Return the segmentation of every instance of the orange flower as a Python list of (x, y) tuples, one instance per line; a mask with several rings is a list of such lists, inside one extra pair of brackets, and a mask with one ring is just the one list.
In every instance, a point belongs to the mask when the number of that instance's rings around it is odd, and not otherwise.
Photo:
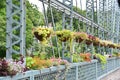
[(84, 61), (90, 62), (91, 60), (90, 56), (91, 58), (91, 54), (89, 53), (80, 53), (80, 57), (83, 58)]

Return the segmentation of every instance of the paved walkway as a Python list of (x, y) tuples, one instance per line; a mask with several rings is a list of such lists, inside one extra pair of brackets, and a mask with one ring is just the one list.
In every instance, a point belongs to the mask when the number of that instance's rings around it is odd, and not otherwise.
[(120, 69), (117, 70), (112, 73), (111, 73), (100, 80), (120, 80)]

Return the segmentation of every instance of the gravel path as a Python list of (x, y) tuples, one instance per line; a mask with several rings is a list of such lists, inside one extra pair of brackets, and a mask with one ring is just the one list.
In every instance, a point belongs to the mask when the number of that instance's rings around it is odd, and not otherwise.
[(111, 73), (100, 80), (120, 80), (120, 69), (117, 70), (112, 73)]

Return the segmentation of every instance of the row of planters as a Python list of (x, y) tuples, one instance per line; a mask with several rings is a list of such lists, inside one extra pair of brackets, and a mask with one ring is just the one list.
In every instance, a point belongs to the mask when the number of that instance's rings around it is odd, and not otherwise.
[[(93, 44), (95, 46), (102, 46), (112, 48), (118, 48), (119, 50), (120, 46), (120, 45), (112, 42), (111, 41), (103, 40), (99, 39), (99, 38), (88, 34), (84, 32), (73, 32), (69, 30), (53, 31), (52, 29), (48, 28), (36, 27), (38, 28), (34, 28), (33, 31), (33, 33), (38, 40), (42, 43), (47, 43), (47, 42), (50, 37), (57, 36), (58, 40), (62, 42), (66, 42), (73, 43), (71, 42), (76, 41), (78, 43), (86, 43), (88, 45)], [(101, 61), (102, 64), (105, 64), (106, 62), (106, 57), (100, 54), (94, 54), (94, 55), (91, 56), (91, 53), (81, 53), (77, 54), (79, 53), (75, 53), (71, 56), (73, 57), (73, 61), (71, 62), (81, 62), (85, 61), (90, 62), (91, 60), (91, 58), (93, 56), (93, 59), (97, 59)], [(108, 57), (119, 56), (119, 53), (116, 53), (112, 55), (105, 55)], [(70, 57), (70, 54), (65, 54), (65, 57)]]
[[(18, 73), (24, 72), (28, 70), (37, 70), (45, 68), (48, 68), (52, 66), (67, 65), (65, 66), (69, 65), (69, 62), (66, 60), (62, 60), (61, 58), (57, 58), (53, 57), (48, 59), (47, 54), (41, 53), (41, 55), (37, 55), (36, 57), (36, 55), (31, 57), (29, 56), (26, 57), (26, 65), (25, 67), (24, 62), (23, 58), (24, 59), (22, 55), (15, 54), (13, 55), (13, 59), (9, 60), (4, 59), (0, 59), (0, 76), (5, 76), (9, 75), (12, 76), (17, 74)], [(89, 53), (81, 53), (79, 54), (73, 54), (73, 62), (86, 62), (84, 61), (88, 62), (91, 62), (91, 54)], [(100, 54), (95, 54), (94, 57), (94, 59), (98, 59), (102, 64), (106, 64), (106, 58), (108, 58)], [(108, 56), (111, 57), (115, 57), (115, 55), (113, 56)], [(71, 55), (65, 55), (68, 57)], [(117, 54), (116, 56), (118, 56)]]
[[(19, 80), (25, 79), (29, 80), (33, 80), (31, 77), (31, 79), (28, 77), (34, 76), (34, 78), (34, 80), (38, 80), (38, 78), (35, 78), (35, 77), (39, 77), (39, 79), (40, 80), (65, 80), (61, 78), (61, 77), (65, 78), (64, 77), (68, 78), (66, 80), (74, 80), (72, 79), (76, 80), (77, 74), (79, 78), (79, 79), (84, 80), (88, 80), (86, 79), (92, 80), (96, 80), (96, 76), (97, 74), (97, 78), (102, 76), (103, 75), (116, 68), (120, 67), (120, 58), (108, 58), (104, 56), (99, 54), (95, 54), (94, 58), (98, 59), (97, 61), (95, 60), (88, 59), (87, 56), (91, 55), (88, 53), (85, 54), (78, 55), (82, 57), (83, 57), (83, 62), (78, 63), (68, 63), (67, 61), (59, 59), (53, 58), (47, 60), (41, 59), (37, 56), (31, 57), (27, 57), (26, 60), (26, 68), (24, 65), (22, 61), (22, 57), (19, 57), (19, 60), (6, 60), (4, 59), (0, 60), (0, 65), (1, 63), (0, 70), (0, 80), (12, 80), (10, 79), (16, 80), (21, 79)], [(63, 67), (59, 65), (64, 65), (62, 64), (66, 64), (67, 67), (69, 67), (65, 69), (65, 67), (62, 68), (60, 67)], [(59, 68), (61, 68), (62, 71), (62, 72), (60, 71), (56, 73), (56, 72), (58, 69)], [(19, 79), (17, 73), (21, 73), (19, 77)], [(13, 77), (8, 77), (8, 75), (12, 76)], [(57, 79), (53, 78), (57, 76)], [(6, 78), (2, 76), (7, 76)], [(77, 69), (78, 71), (76, 72)], [(97, 63), (97, 67), (96, 65)], [(59, 67), (57, 67), (58, 65)], [(77, 68), (78, 66), (78, 69)], [(14, 76), (15, 75), (17, 76)], [(30, 79), (27, 79), (28, 78)]]
[(55, 58), (53, 57), (49, 59), (46, 59), (48, 58), (44, 55), (46, 54), (42, 54), (41, 56), (34, 56), (30, 57), (32, 56), (27, 56), (25, 59), (26, 59), (26, 63), (25, 65), (23, 56), (18, 54), (13, 54), (13, 59), (8, 60), (4, 59), (0, 59), (0, 76), (12, 76), (18, 74), (16, 73), (21, 73), (25, 72), (29, 70), (39, 70), (45, 68), (49, 68), (53, 66), (65, 65), (67, 66), (69, 64), (67, 60), (63, 60), (59, 58)]
[(33, 31), (33, 33), (37, 39), (43, 43), (47, 42), (47, 40), (48, 40), (50, 36), (57, 36), (60, 41), (64, 42), (69, 41), (73, 41), (73, 40), (79, 43), (84, 42), (88, 45), (92, 44), (92, 42), (94, 46), (102, 46), (112, 48), (116, 48), (120, 49), (120, 45), (112, 42), (113, 41), (102, 40), (97, 37), (90, 35), (84, 32), (73, 32), (69, 30), (54, 31), (52, 29), (48, 28), (44, 28), (38, 27), (39, 28), (34, 28)]
[[(45, 52), (40, 52), (36, 55), (37, 54), (30, 55), (25, 58), (21, 55), (17, 54), (14, 54), (12, 55), (13, 59), (9, 60), (4, 59), (0, 59), (0, 76), (12, 76), (18, 74), (16, 73), (21, 73), (25, 72), (29, 70), (39, 70), (45, 68), (50, 68), (50, 67), (63, 65), (67, 66), (72, 63), (70, 63), (66, 60), (64, 60), (59, 57), (51, 56), (47, 56), (50, 54), (45, 54), (47, 53), (43, 50)], [(67, 41), (71, 43), (74, 41), (78, 42), (79, 43), (83, 42), (89, 45), (93, 43), (93, 45), (98, 46), (102, 46), (116, 48), (120, 48), (120, 45), (118, 44), (113, 43), (109, 41), (101, 40), (98, 38), (91, 35), (89, 35), (83, 32), (72, 32), (69, 30), (53, 31), (53, 30), (48, 28), (44, 28), (38, 27), (33, 29), (33, 33), (38, 40), (39, 40), (43, 47), (44, 48), (45, 48), (44, 45), (48, 43), (48, 40), (50, 37), (57, 36), (57, 37), (59, 40), (60, 41), (65, 42)], [(92, 59), (97, 59), (102, 65), (103, 70), (104, 68), (104, 66), (107, 62), (107, 58), (114, 57), (118, 57), (120, 56), (119, 53), (116, 53), (112, 55), (106, 55), (104, 56), (100, 54), (94, 54), (92, 58), (91, 53), (75, 53), (72, 55), (73, 57), (73, 62), (75, 63), (82, 62), (86, 62), (90, 63)], [(65, 54), (66, 57), (70, 57), (71, 55), (69, 54)], [(24, 58), (25, 60), (27, 62), (24, 62)]]
[[(111, 41), (103, 40), (99, 38), (92, 35), (88, 34), (84, 32), (73, 32), (69, 30), (53, 31), (53, 30), (49, 28), (45, 28), (37, 27), (39, 28), (34, 28), (33, 33), (38, 40), (43, 43), (48, 41), (49, 38), (55, 36), (57, 36), (58, 40), (62, 42), (69, 42), (70, 44), (74, 41), (78, 43), (84, 43), (88, 45), (94, 44), (92, 45), (96, 46), (106, 47), (109, 48), (107, 47), (111, 48), (115, 48), (120, 49), (120, 44), (114, 43)], [(119, 57), (119, 53), (115, 53), (111, 55), (101, 55), (99, 52), (97, 55), (95, 52), (92, 56), (91, 53), (74, 53), (73, 55), (72, 53), (73, 61), (71, 61), (75, 63), (80, 62), (91, 62), (91, 59), (96, 59), (103, 65), (101, 66), (103, 70), (105, 66), (104, 66), (107, 62), (107, 58), (115, 57)], [(65, 54), (65, 57), (69, 57), (72, 55), (68, 54)]]

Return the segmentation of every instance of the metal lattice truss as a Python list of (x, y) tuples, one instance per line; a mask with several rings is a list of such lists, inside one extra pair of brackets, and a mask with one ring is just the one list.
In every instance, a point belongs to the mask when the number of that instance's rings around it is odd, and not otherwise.
[(102, 26), (104, 26), (104, 15), (103, 17), (104, 13), (104, 6), (105, 8), (104, 3), (105, 5), (104, 0), (99, 0), (99, 9), (98, 16), (99, 14), (98, 19), (98, 24)]
[[(77, 19), (81, 22), (85, 24), (86, 26), (87, 27), (91, 28), (93, 34), (95, 30), (95, 28), (98, 35), (101, 39), (113, 40), (111, 41), (117, 40), (114, 42), (119, 42), (120, 40), (119, 38), (120, 22), (119, 18), (120, 14), (120, 10), (116, 4), (117, 4), (116, 0), (86, 0), (86, 17), (83, 16), (74, 11), (73, 10), (73, 0), (39, 0), (42, 2), (48, 5), (50, 4), (50, 6), (55, 8), (60, 11), (63, 12), (63, 22), (62, 24), (63, 28), (70, 29), (70, 30), (74, 29), (72, 27), (73, 18)], [(10, 0), (6, 0), (7, 2), (7, 58), (11, 57), (11, 54), (14, 53), (19, 53), (24, 54), (25, 52), (25, 17), (25, 0), (19, 0), (15, 2), (16, 1)], [(86, 28), (85, 32), (89, 31), (87, 30), (88, 28)], [(16, 47), (17, 45), (17, 49)], [(18, 18), (15, 18), (16, 17)], [(96, 19), (98, 20), (95, 20)]]
[[(99, 0), (99, 4), (98, 19), (98, 24), (105, 28), (108, 32), (109, 31), (108, 37), (107, 38), (108, 40), (112, 40), (113, 42), (113, 39), (111, 39), (112, 37), (117, 35), (119, 33), (119, 29), (117, 28), (120, 27), (115, 24), (119, 24), (116, 16), (118, 16), (117, 11), (118, 13), (119, 9), (117, 5), (117, 1), (115, 0)], [(115, 32), (115, 29), (117, 29), (118, 33)]]
[(6, 41), (7, 39), (7, 44), (6, 49), (7, 47), (7, 52), (6, 56), (7, 58), (11, 58), (11, 55), (14, 53), (19, 54), (23, 54), (24, 56), (25, 52), (25, 23), (26, 25), (25, 18), (25, 0), (6, 0), (7, 6), (7, 33), (6, 31), (7, 35), (7, 37)]
[[(79, 19), (81, 21), (86, 24), (90, 26), (93, 25), (95, 27), (99, 27), (100, 29), (105, 31), (106, 32), (108, 31), (103, 29), (105, 28), (103, 28), (99, 25), (95, 23), (87, 18), (79, 14), (74, 11), (72, 13), (73, 18)], [(52, 6), (63, 12), (65, 12), (68, 16), (70, 14), (71, 10), (70, 8), (61, 2), (57, 0), (50, 0), (51, 2), (51, 6)], [(48, 4), (48, 1), (46, 0), (42, 1), (47, 4)], [(41, 1), (43, 0), (39, 0)]]
[[(74, 29), (72, 28), (73, 16), (72, 16), (72, 12), (73, 12), (73, 0), (63, 0), (63, 3), (64, 5), (68, 6), (69, 9), (70, 9), (70, 14), (69, 15), (64, 12), (63, 12), (62, 18), (63, 20), (62, 20), (62, 23), (63, 25), (62, 26), (63, 29), (69, 29), (70, 30)], [(62, 58), (64, 58), (64, 53), (65, 53), (65, 51), (68, 50), (64, 48), (67, 46), (66, 43), (62, 42)], [(72, 59), (72, 55), (71, 55), (71, 59)], [(72, 53), (71, 53), (72, 54)], [(72, 61), (72, 60), (71, 60)]]
[(70, 10), (70, 14), (68, 16), (64, 11), (63, 14), (63, 29), (66, 28), (66, 29), (70, 29), (71, 31), (72, 27), (72, 18), (73, 20), (72, 16), (73, 18), (72, 14), (73, 8), (72, 10), (73, 6), (73, 0), (63, 0), (63, 4), (69, 7)]
[[(114, 28), (113, 33), (114, 31), (115, 37), (114, 42), (118, 43), (119, 41), (119, 39), (120, 35), (119, 37), (120, 31), (120, 11), (119, 7), (115, 6), (115, 12), (114, 15), (115, 15), (114, 19), (115, 17), (114, 22)], [(117, 3), (116, 1), (114, 5), (117, 5)]]
[(97, 0), (86, 0), (86, 17), (94, 21), (95, 21), (95, 16), (97, 13)]

